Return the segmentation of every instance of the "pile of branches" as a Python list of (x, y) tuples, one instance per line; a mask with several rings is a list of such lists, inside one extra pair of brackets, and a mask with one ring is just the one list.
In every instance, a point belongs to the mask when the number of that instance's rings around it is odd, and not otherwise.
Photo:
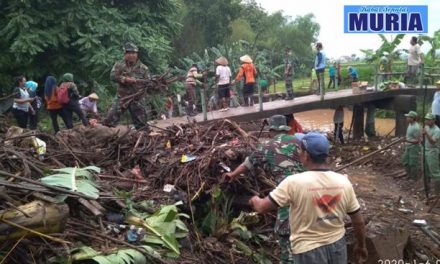
[[(47, 263), (47, 256), (65, 257), (72, 248), (80, 243), (89, 245), (104, 253), (116, 247), (130, 247), (146, 254), (145, 250), (127, 243), (122, 235), (112, 236), (106, 232), (106, 227), (109, 223), (108, 213), (127, 212), (135, 202), (154, 201), (156, 205), (146, 210), (153, 214), (162, 204), (171, 204), (181, 200), (180, 210), (190, 216), (186, 223), (189, 228), (189, 235), (186, 242), (182, 242), (182, 252), (180, 257), (172, 262), (199, 263), (203, 262), (224, 263), (249, 263), (261, 261), (256, 256), (263, 245), (250, 242), (245, 244), (230, 236), (232, 230), (208, 233), (199, 230), (200, 218), (205, 216), (201, 206), (209, 206), (220, 189), (224, 195), (235, 194), (239, 207), (230, 218), (239, 216), (242, 210), (249, 210), (245, 202), (250, 195), (259, 194), (267, 194), (274, 186), (273, 178), (262, 171), (253, 172), (254, 177), (241, 177), (238, 183), (228, 184), (222, 182), (222, 174), (238, 166), (250, 152), (254, 150), (258, 140), (244, 131), (235, 123), (228, 120), (223, 120), (212, 123), (200, 125), (195, 123), (176, 125), (163, 129), (156, 128), (157, 132), (138, 131), (122, 126), (111, 128), (100, 126), (84, 128), (80, 127), (60, 132), (55, 136), (40, 132), (28, 132), (0, 134), (0, 174), (4, 179), (0, 180), (2, 207), (1, 213), (16, 211), (27, 217), (20, 206), (37, 200), (55, 204), (54, 198), (62, 194), (71, 198), (67, 203), (69, 210), (57, 208), (65, 213), (59, 219), (68, 218), (66, 225), (60, 229), (64, 231), (49, 238), (27, 238), (25, 234), (17, 238), (21, 240), (9, 240), (0, 248), (0, 252), (12, 253), (9, 257), (17, 263), (23, 263), (23, 257), (36, 257), (35, 253), (40, 253), (38, 263)], [(96, 176), (96, 181), (99, 186), (100, 197), (95, 200), (76, 192), (59, 187), (48, 186), (37, 180), (53, 169), (69, 167), (84, 167), (93, 165), (102, 169)], [(261, 234), (266, 233), (270, 238), (275, 216), (269, 216), (252, 223), (249, 227)], [(46, 152), (44, 157), (36, 154), (30, 141), (34, 136), (46, 142)], [(218, 204), (214, 211), (222, 211), (227, 206)], [(272, 238), (264, 243), (270, 247), (275, 244)], [(278, 259), (269, 253), (267, 258), (273, 261)], [(154, 262), (168, 262), (168, 260), (154, 258)], [(165, 185), (171, 186), (172, 191), (165, 191)], [(63, 239), (62, 243), (55, 239)]]

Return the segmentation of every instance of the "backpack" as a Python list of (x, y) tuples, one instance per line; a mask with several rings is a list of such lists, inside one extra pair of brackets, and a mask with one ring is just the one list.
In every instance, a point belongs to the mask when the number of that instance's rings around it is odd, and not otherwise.
[(68, 104), (70, 100), (68, 93), (68, 88), (69, 88), (71, 83), (69, 82), (65, 82), (56, 88), (56, 93), (57, 101), (61, 104)]

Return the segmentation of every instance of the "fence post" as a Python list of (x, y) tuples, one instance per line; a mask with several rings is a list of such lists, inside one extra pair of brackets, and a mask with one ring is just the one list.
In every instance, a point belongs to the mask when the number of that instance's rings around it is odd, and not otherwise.
[(258, 81), (257, 84), (258, 91), (259, 105), (259, 111), (262, 112), (263, 110), (263, 105), (262, 92), (261, 87)]
[(421, 64), (421, 73), (419, 79), (420, 90), (421, 89), (423, 89), (423, 82), (425, 73), (424, 64)]
[(378, 68), (379, 67), (375, 66), (375, 81), (374, 79), (375, 85), (375, 92), (377, 92), (378, 88)]

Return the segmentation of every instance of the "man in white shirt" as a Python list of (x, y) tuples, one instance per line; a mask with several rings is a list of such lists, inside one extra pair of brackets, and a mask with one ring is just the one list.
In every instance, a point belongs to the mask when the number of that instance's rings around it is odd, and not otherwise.
[(411, 39), (410, 43), (411, 45), (408, 50), (408, 67), (407, 71), (406, 80), (405, 82), (414, 86), (416, 82), (416, 78), (418, 71), (420, 65), (423, 64), (423, 54), (421, 50), (420, 46), (418, 43), (418, 38), (414, 36)]
[(326, 137), (319, 133), (311, 132), (304, 136), (298, 149), (299, 158), (302, 163), (309, 171), (288, 176), (265, 198), (252, 197), (249, 202), (256, 212), (263, 213), (271, 211), (284, 206), (290, 206), (290, 214), (289, 218), (291, 234), (290, 239), (295, 264), (347, 264), (347, 249), (345, 239), (344, 217), (348, 214), (351, 219), (357, 243), (354, 248), (355, 263), (364, 263), (368, 256), (365, 239), (365, 226), (360, 211), (360, 207), (352, 185), (346, 176), (329, 170), (326, 161), (329, 151), (329, 143)]
[(218, 98), (219, 102), (222, 102), (223, 108), (219, 111), (225, 111), (229, 110), (230, 89), (231, 77), (231, 71), (229, 67), (227, 66), (228, 64), (228, 60), (224, 57), (222, 56), (215, 61), (218, 65), (216, 69), (216, 80), (218, 87)]
[(80, 107), (82, 111), (83, 111), (85, 116), (91, 116), (97, 118), (99, 117), (99, 115), (97, 107), (97, 100), (99, 100), (99, 98), (97, 94), (96, 93), (92, 93), (92, 94), (79, 100)]

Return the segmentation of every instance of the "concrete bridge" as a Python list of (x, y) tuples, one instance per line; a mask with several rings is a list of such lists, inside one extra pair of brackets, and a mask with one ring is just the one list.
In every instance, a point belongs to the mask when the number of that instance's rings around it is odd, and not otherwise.
[[(409, 88), (379, 92), (366, 92), (359, 94), (353, 94), (352, 89), (348, 89), (330, 92), (325, 93), (324, 100), (321, 100), (319, 95), (310, 95), (299, 97), (289, 101), (283, 100), (279, 100), (268, 102), (264, 102), (261, 111), (258, 103), (255, 103), (253, 107), (243, 107), (233, 108), (225, 112), (213, 111), (207, 113), (207, 120), (204, 120), (202, 113), (192, 118), (197, 122), (208, 122), (225, 118), (237, 121), (251, 121), (269, 117), (275, 114), (288, 114), (317, 109), (322, 109), (335, 108), (340, 105), (347, 106), (353, 106), (353, 137), (358, 138), (363, 137), (365, 124), (367, 127), (373, 125), (374, 130), (374, 112), (376, 108), (392, 110), (396, 112), (396, 135), (401, 136), (405, 134), (406, 127), (404, 114), (411, 110), (416, 110), (416, 97), (423, 97), (425, 90), (418, 88)], [(157, 126), (163, 128), (174, 124), (187, 123), (189, 118), (185, 116), (158, 121)], [(431, 104), (431, 98), (436, 89), (432, 86), (427, 88), (427, 104)], [(367, 109), (367, 122), (364, 121), (364, 109)]]

